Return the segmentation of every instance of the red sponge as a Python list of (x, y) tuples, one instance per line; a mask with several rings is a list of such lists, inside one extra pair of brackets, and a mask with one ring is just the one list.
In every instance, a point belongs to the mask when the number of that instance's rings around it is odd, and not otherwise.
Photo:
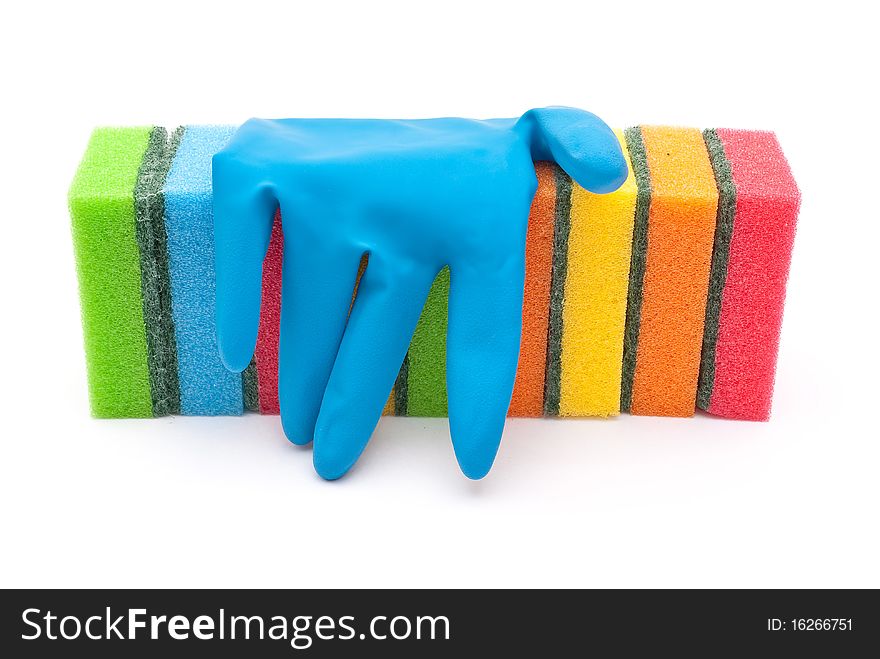
[(736, 419), (765, 420), (769, 418), (786, 287), (801, 196), (774, 133), (740, 130), (716, 129), (727, 158), (736, 192), (735, 213), (715, 347), (714, 376), (707, 410), (713, 414)]
[(275, 217), (269, 247), (263, 264), (261, 308), (259, 330), (255, 354), (258, 376), (260, 413), (265, 414), (279, 414), (278, 385), (278, 359), (281, 297), (283, 238), (280, 211)]

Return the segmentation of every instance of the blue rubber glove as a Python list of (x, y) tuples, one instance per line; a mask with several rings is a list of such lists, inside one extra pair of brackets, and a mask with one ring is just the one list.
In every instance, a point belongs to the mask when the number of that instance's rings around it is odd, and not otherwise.
[[(279, 396), (281, 419), (287, 437), (297, 445), (314, 441), (314, 466), (322, 478), (335, 479), (346, 473), (363, 451), (377, 423), (401, 365), (432, 282), (444, 265), (450, 268), (447, 344), (448, 417), (455, 453), (464, 475), (479, 480), (490, 470), (498, 448), (514, 384), (520, 342), (527, 221), (537, 182), (532, 160), (555, 160), (580, 186), (597, 193), (614, 191), (628, 176), (625, 161), (615, 134), (595, 115), (576, 109), (557, 107), (529, 111), (520, 118), (479, 121), (455, 118), (406, 121), (378, 120), (249, 120), (213, 160), (217, 335), (222, 360), (232, 371), (243, 371), (253, 355), (257, 337), (261, 296), (261, 270), (276, 209), (280, 207), (285, 230), (279, 358)], [(370, 256), (349, 318), (349, 309), (360, 258)]]

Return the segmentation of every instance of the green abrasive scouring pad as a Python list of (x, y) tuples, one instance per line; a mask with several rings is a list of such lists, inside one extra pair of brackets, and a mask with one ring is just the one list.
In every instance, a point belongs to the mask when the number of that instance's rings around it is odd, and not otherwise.
[(572, 179), (557, 166), (555, 173), (557, 191), (556, 196), (553, 245), (553, 263), (551, 275), (550, 302), (547, 345), (547, 359), (545, 373), (544, 415), (558, 417), (560, 404), (561, 360), (563, 341), (563, 311), (564, 289), (567, 270), (568, 245), (570, 229), (570, 217), (572, 190)]
[(708, 409), (714, 377), (718, 327), (724, 288), (727, 276), (730, 242), (733, 231), (736, 211), (736, 188), (733, 180), (729, 162), (725, 154), (723, 145), (715, 129), (707, 129), (703, 133), (715, 175), (719, 196), (716, 224), (704, 327), (704, 332), (697, 397), (697, 406), (703, 409)]
[(641, 311), (648, 238), (648, 225), (651, 200), (651, 184), (645, 149), (640, 127), (632, 127), (624, 131), (625, 137), (630, 154), (634, 174), (637, 186), (637, 192), (633, 231), (623, 354), (621, 393), (621, 410), (627, 412), (631, 409), (633, 380), (635, 375)]
[(180, 399), (177, 358), (167, 252), (167, 237), (165, 227), (165, 202), (162, 188), (182, 136), (182, 128), (175, 131), (170, 140), (166, 128), (156, 127), (151, 132), (149, 144), (141, 164), (135, 189), (136, 237), (140, 253), (141, 285), (153, 413), (154, 417), (180, 413)]

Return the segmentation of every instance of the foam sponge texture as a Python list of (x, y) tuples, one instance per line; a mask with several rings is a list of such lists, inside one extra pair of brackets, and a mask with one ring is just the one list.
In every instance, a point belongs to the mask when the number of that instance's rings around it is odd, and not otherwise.
[(241, 414), (243, 410), (242, 375), (227, 370), (221, 362), (216, 342), (214, 304), (215, 306), (211, 162), (213, 154), (223, 147), (235, 131), (235, 127), (217, 126), (188, 126), (185, 131), (164, 187), (169, 260), (179, 371), (181, 413), (189, 415), (206, 415)]
[(729, 164), (731, 180), (736, 194), (735, 213), (729, 238), (726, 273), (723, 285), (713, 362), (704, 366), (703, 375), (707, 392), (699, 403), (711, 413), (730, 418), (764, 420), (769, 419), (786, 288), (800, 202), (800, 193), (774, 133), (740, 130), (718, 129), (714, 132)]
[(559, 415), (564, 416), (615, 416), (620, 409), (622, 355), (633, 227), (637, 190), (623, 132), (616, 132), (628, 164), (629, 177), (616, 192), (602, 195), (590, 193), (575, 183), (572, 188), (567, 264), (563, 310), (560, 398)]
[(134, 192), (141, 163), (150, 141), (152, 127), (132, 128), (100, 128), (94, 131), (69, 192), (69, 204), (80, 292), (91, 409), (96, 417), (152, 417), (153, 413), (142, 298), (140, 255), (136, 236)]
[(555, 165), (548, 162), (537, 162), (535, 166), (538, 185), (532, 204), (528, 223), (526, 249), (526, 269), (523, 308), (521, 344), (515, 383), (509, 412), (510, 416), (536, 417), (543, 415), (543, 407), (553, 254), (554, 219), (556, 202)]
[(641, 130), (651, 182), (651, 196), (637, 354), (632, 390), (631, 412), (639, 415), (690, 416), (694, 413), (718, 196), (714, 175), (702, 135), (697, 129), (642, 126)]
[(450, 274), (448, 266), (439, 273), (431, 288), (418, 323), (408, 352), (407, 365), (407, 414), (411, 416), (447, 416), (446, 365), (446, 341), (447, 319)]
[(259, 328), (255, 354), (257, 365), (259, 388), (259, 409), (262, 414), (279, 414), (278, 385), (278, 363), (281, 296), (283, 243), (284, 239), (280, 211), (274, 221), (269, 245), (263, 265), (262, 282), (262, 293)]

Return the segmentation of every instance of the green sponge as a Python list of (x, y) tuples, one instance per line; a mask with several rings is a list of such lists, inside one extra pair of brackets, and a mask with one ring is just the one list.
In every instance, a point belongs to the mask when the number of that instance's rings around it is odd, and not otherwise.
[(142, 297), (140, 256), (136, 234), (134, 191), (143, 157), (149, 145), (152, 127), (100, 128), (94, 131), (69, 192), (69, 204), (80, 291), (91, 408), (95, 417), (152, 417), (153, 413)]
[(436, 277), (428, 296), (410, 346), (405, 366), (407, 380), (406, 393), (407, 415), (412, 416), (442, 417), (447, 415), (446, 366), (446, 336), (450, 272), (447, 266)]

